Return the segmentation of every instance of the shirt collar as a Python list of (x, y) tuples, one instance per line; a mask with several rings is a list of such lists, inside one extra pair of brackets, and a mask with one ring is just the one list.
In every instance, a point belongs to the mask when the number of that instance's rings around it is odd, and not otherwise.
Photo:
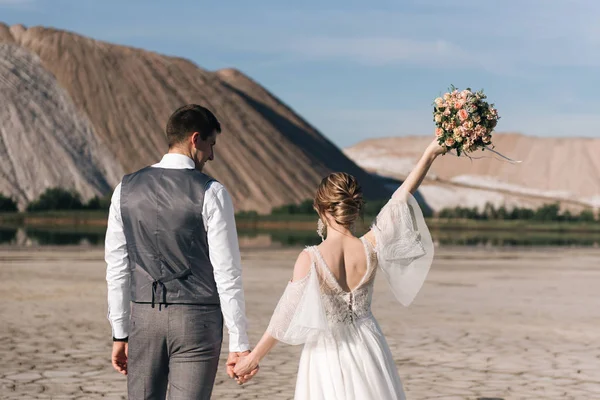
[(195, 169), (195, 164), (193, 160), (187, 156), (182, 154), (174, 153), (168, 153), (164, 155), (159, 163), (155, 165), (157, 167), (171, 169)]

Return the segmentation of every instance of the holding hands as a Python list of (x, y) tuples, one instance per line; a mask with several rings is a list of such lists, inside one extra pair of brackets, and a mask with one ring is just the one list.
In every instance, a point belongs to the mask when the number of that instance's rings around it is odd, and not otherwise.
[(259, 369), (259, 361), (255, 355), (249, 351), (246, 352), (230, 353), (227, 362), (227, 373), (229, 377), (236, 380), (241, 385), (247, 382), (257, 374)]

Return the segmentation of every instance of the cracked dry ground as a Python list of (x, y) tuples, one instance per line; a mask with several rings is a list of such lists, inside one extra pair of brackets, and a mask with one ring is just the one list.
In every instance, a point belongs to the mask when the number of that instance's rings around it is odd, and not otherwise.
[[(519, 249), (502, 250), (455, 248), (440, 248), (426, 284), (412, 307), (404, 308), (395, 302), (382, 279), (378, 278), (373, 309), (389, 341), (409, 399), (600, 399), (600, 326), (599, 322), (600, 249)], [(125, 378), (113, 371), (110, 365), (110, 330), (106, 315), (105, 267), (101, 248), (0, 248), (0, 399), (126, 399)], [(248, 315), (252, 343), (258, 340), (289, 277), (298, 249), (247, 249), (243, 250)], [(300, 347), (279, 345), (263, 363), (260, 374), (249, 384), (239, 387), (224, 374), (225, 351), (213, 395), (214, 399), (292, 399)]]

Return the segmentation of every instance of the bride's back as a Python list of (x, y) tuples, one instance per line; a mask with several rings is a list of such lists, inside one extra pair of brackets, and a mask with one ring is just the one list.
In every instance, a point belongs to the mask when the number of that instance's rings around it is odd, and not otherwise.
[(332, 239), (325, 241), (317, 247), (325, 263), (343, 290), (348, 292), (354, 290), (363, 280), (368, 271), (367, 259), (363, 242), (358, 238), (344, 236), (346, 237)]
[(354, 177), (346, 173), (337, 172), (329, 175), (321, 181), (315, 196), (314, 207), (319, 215), (320, 223), (318, 231), (321, 237), (325, 237), (324, 232), (326, 227), (327, 237), (316, 249), (317, 255), (321, 260), (321, 271), (323, 267), (331, 273), (325, 273), (326, 281), (336, 280), (333, 285), (347, 294), (365, 282), (369, 267), (365, 245), (362, 240), (353, 236), (354, 227), (364, 205), (362, 189)]

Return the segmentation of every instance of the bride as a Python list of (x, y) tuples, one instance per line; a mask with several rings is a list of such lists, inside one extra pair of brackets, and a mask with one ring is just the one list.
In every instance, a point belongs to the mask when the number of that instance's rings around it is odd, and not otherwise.
[(343, 173), (334, 173), (323, 179), (316, 193), (314, 206), (319, 216), (319, 232), (324, 239), (320, 245), (308, 248), (300, 254), (295, 264), (292, 280), (288, 284), (275, 310), (265, 334), (251, 353), (237, 361), (234, 372), (241, 384), (253, 376), (259, 363), (279, 341), (293, 345), (304, 344), (296, 382), (295, 399), (350, 400), (381, 400), (406, 399), (391, 352), (379, 326), (371, 312), (371, 301), (375, 275), (378, 269), (383, 273), (398, 301), (406, 307), (411, 303), (423, 284), (433, 259), (433, 245), (420, 208), (412, 195), (419, 186), (436, 157), (446, 151), (435, 140), (428, 147), (414, 169), (378, 215), (369, 232), (359, 238), (353, 235), (353, 227), (363, 206), (363, 194), (354, 176)]

